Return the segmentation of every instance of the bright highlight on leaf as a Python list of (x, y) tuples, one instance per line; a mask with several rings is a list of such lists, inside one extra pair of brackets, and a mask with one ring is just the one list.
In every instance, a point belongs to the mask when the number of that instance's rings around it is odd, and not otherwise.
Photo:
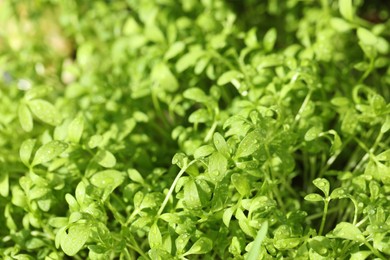
[(76, 255), (81, 249), (84, 245), (88, 239), (90, 234), (90, 229), (87, 225), (83, 224), (75, 224), (70, 226), (66, 233), (64, 233), (61, 237), (61, 247), (62, 249), (67, 255), (72, 256)]
[(120, 185), (124, 180), (124, 174), (121, 172), (114, 170), (104, 170), (106, 171), (102, 171), (95, 174), (91, 177), (91, 183), (97, 187), (102, 188), (107, 188), (114, 189)]
[(346, 19), (350, 21), (354, 20), (353, 19), (354, 14), (353, 5), (353, 0), (340, 0), (339, 3), (339, 7), (341, 15)]
[(268, 230), (268, 222), (266, 221), (263, 223), (262, 223), (261, 227), (257, 234), (255, 239), (248, 254), (246, 258), (246, 260), (255, 260), (259, 259), (260, 255), (260, 250), (262, 243), (264, 240), (267, 234)]
[(38, 99), (34, 100), (32, 100), (28, 102), (29, 107), (32, 112), (36, 117), (37, 118), (47, 124), (55, 126), (60, 124), (61, 122), (61, 116), (58, 110), (50, 103), (44, 100)]
[(68, 146), (66, 143), (54, 140), (47, 143), (40, 147), (36, 152), (33, 161), (31, 165), (34, 166), (40, 164), (46, 163), (46, 162), (50, 161), (61, 154), (66, 150)]
[(192, 246), (184, 255), (184, 256), (188, 255), (199, 254), (204, 254), (208, 252), (212, 249), (213, 243), (211, 239), (204, 237), (202, 237), (196, 241)]
[(262, 137), (259, 131), (255, 130), (246, 135), (246, 136), (242, 141), (238, 147), (236, 152), (235, 157), (239, 158), (248, 156), (254, 153), (260, 147), (261, 143)]
[(33, 128), (33, 118), (31, 113), (29, 109), (26, 104), (22, 103), (19, 106), (18, 111), (18, 115), (20, 124), (22, 127), (26, 132), (30, 132)]

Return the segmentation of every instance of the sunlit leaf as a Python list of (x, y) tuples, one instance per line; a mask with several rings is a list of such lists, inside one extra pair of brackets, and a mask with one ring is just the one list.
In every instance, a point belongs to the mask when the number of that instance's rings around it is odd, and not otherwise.
[(246, 135), (246, 136), (241, 142), (237, 149), (235, 156), (236, 158), (245, 157), (250, 155), (260, 148), (261, 142), (263, 138), (260, 132), (256, 130), (255, 130)]
[(41, 121), (51, 125), (56, 126), (60, 124), (62, 120), (61, 115), (57, 109), (50, 103), (44, 100), (39, 99), (35, 99), (28, 102), (28, 105), (33, 114)]
[(61, 241), (60, 242), (62, 250), (67, 254), (67, 255), (72, 256), (76, 255), (83, 247), (87, 241), (89, 237), (90, 233), (90, 228), (85, 224), (74, 224), (72, 225), (71, 225), (66, 234), (61, 237)]
[(47, 143), (40, 147), (35, 154), (33, 161), (31, 165), (33, 166), (44, 163), (50, 161), (61, 154), (66, 150), (68, 146), (66, 143), (54, 140)]
[(18, 115), (20, 124), (22, 127), (26, 132), (30, 132), (33, 128), (33, 118), (31, 113), (29, 109), (26, 104), (22, 103), (19, 106), (18, 111)]

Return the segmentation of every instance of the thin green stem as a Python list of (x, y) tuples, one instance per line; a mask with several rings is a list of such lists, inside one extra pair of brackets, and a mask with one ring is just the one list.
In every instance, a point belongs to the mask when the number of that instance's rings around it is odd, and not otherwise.
[(312, 93), (312, 89), (311, 91), (310, 89), (304, 100), (298, 112), (295, 117), (295, 122), (293, 123), (297, 123), (300, 120), (301, 116), (301, 115), (305, 109), (308, 104), (309, 100), (310, 101)]
[(358, 205), (357, 201), (351, 198), (352, 201), (354, 205), (354, 212), (353, 225), (356, 225), (357, 224), (358, 210)]
[(361, 83), (367, 78), (374, 69), (375, 67), (375, 59), (371, 58), (370, 59), (369, 68), (368, 68), (359, 80), (358, 82)]
[(370, 149), (363, 143), (365, 142), (360, 141), (360, 139), (356, 137), (354, 137), (354, 140), (366, 153), (360, 161), (356, 166), (354, 170), (354, 172), (358, 171), (369, 158), (374, 158), (375, 160), (374, 152), (376, 148), (380, 143), (380, 142), (383, 137), (383, 133), (381, 132), (379, 132), (379, 133), (374, 142), (374, 143)]
[(158, 100), (158, 98), (156, 94), (156, 90), (152, 89), (151, 95), (152, 99), (152, 101), (153, 105), (159, 116), (159, 117), (165, 128), (169, 129), (169, 123), (166, 118), (166, 117), (162, 111), (160, 104)]
[(324, 210), (322, 218), (320, 227), (319, 232), (319, 234), (317, 235), (321, 236), (323, 232), (326, 221), (326, 219), (328, 212), (329, 200), (331, 199), (327, 198), (324, 201)]
[(386, 258), (376, 249), (367, 241), (365, 241), (364, 244), (378, 257), (382, 259), (388, 259)]
[(367, 215), (366, 217), (365, 217), (361, 220), (354, 226), (358, 227), (361, 226), (363, 224), (369, 219)]
[(197, 161), (194, 161), (196, 160), (192, 161), (182, 168), (177, 175), (172, 184), (157, 214), (157, 217), (159, 217), (162, 213), (165, 207), (168, 202), (168, 201), (172, 194), (180, 178), (188, 168), (190, 166)]
[[(307, 217), (306, 218), (307, 221), (310, 221), (318, 218), (323, 217), (323, 212), (319, 212), (319, 213), (314, 214)], [(340, 211), (339, 210), (339, 208), (335, 208), (337, 207), (333, 208), (332, 208), (327, 211), (327, 213), (328, 215), (332, 213)]]
[(218, 123), (217, 121), (214, 121), (205, 138), (204, 141), (206, 143), (210, 140), (211, 140), (212, 137), (214, 133)]
[(322, 168), (319, 174), (319, 177), (322, 177), (329, 168), (335, 161), (337, 158), (341, 153), (349, 142), (351, 141), (351, 137), (349, 137), (346, 141), (342, 143), (342, 145), (339, 150), (337, 150), (335, 154), (330, 157), (327, 161), (325, 166), (323, 167)]
[(128, 247), (136, 252), (140, 255), (145, 259), (149, 259), (149, 258), (141, 249), (138, 245), (138, 244), (133, 237), (131, 237), (132, 243), (133, 244), (127, 243), (127, 245)]
[(106, 200), (105, 204), (108, 208), (113, 214), (114, 218), (123, 226), (127, 225), (126, 224), (125, 218), (112, 206), (109, 200)]
[(209, 52), (211, 55), (211, 56), (217, 59), (223, 63), (231, 70), (235, 70), (236, 68), (237, 67), (233, 64), (227, 59), (219, 53), (216, 51), (212, 50)]
[(284, 210), (285, 212), (285, 206), (283, 201), (281, 197), (280, 196), (280, 191), (275, 185), (274, 187), (275, 180), (274, 171), (273, 173), (272, 165), (270, 165), (271, 155), (270, 153), (267, 145), (265, 145), (265, 148), (268, 160), (267, 164), (268, 166), (269, 171), (269, 175), (268, 177), (271, 182), (272, 189), (272, 193), (275, 197), (283, 212)]

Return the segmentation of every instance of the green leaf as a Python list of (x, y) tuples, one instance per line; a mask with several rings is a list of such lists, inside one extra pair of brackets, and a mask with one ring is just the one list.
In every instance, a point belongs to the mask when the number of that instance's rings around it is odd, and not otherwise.
[(335, 189), (334, 189), (330, 195), (331, 200), (332, 199), (336, 199), (347, 198), (347, 193), (344, 188), (337, 188)]
[(151, 41), (157, 43), (163, 43), (165, 39), (164, 40), (164, 35), (160, 28), (157, 26), (151, 23), (149, 23), (145, 26), (144, 33), (145, 37)]
[[(171, 259), (172, 256), (171, 255), (169, 252), (161, 248), (153, 248), (148, 251), (148, 256), (149, 254), (150, 259)], [(145, 259), (144, 257), (143, 259)]]
[(39, 148), (35, 154), (33, 161), (31, 165), (34, 166), (50, 161), (61, 154), (67, 149), (68, 145), (65, 143), (60, 141), (54, 140), (45, 144)]
[(148, 238), (149, 244), (151, 248), (156, 248), (161, 247), (162, 243), (162, 238), (160, 230), (156, 223), (154, 223), (150, 228), (150, 230), (148, 234)]
[(380, 115), (386, 108), (386, 102), (384, 98), (381, 95), (375, 94), (371, 96), (369, 102), (370, 100), (370, 103), (375, 112)]
[(19, 106), (18, 111), (19, 123), (20, 121), (21, 126), (24, 131), (29, 132), (33, 129), (33, 118), (31, 113), (29, 109), (25, 103), (21, 103)]
[(204, 56), (200, 58), (197, 62), (194, 69), (194, 73), (197, 75), (201, 74), (206, 68), (207, 64), (208, 65), (210, 61), (210, 57), (208, 56)]
[(33, 200), (41, 198), (46, 195), (50, 192), (50, 190), (46, 188), (38, 186), (34, 186), (33, 188), (28, 191), (28, 196), (30, 200)]
[(165, 52), (164, 59), (168, 60), (173, 58), (175, 57), (179, 54), (184, 51), (185, 47), (185, 44), (183, 42), (179, 41), (180, 42), (176, 42), (171, 45), (166, 53)]
[(179, 86), (179, 84), (175, 76), (171, 71), (167, 64), (163, 63), (156, 64), (153, 68), (151, 75), (151, 79), (159, 86), (165, 90), (171, 92), (173, 92), (177, 90)]
[(231, 207), (229, 208), (228, 208), (224, 211), (222, 221), (223, 219), (223, 223), (227, 226), (225, 227), (229, 227), (230, 222), (235, 210), (233, 209), (235, 208)]
[(124, 174), (125, 173), (114, 170), (106, 170), (95, 173), (90, 180), (93, 185), (100, 188), (109, 188), (113, 190), (120, 185), (121, 185), (125, 178)]
[(58, 228), (65, 227), (68, 223), (68, 218), (66, 217), (54, 217), (49, 219), (48, 224), (53, 227)]
[(88, 225), (86, 224), (74, 224), (72, 225), (71, 225), (66, 234), (61, 237), (61, 242), (60, 240), (61, 247), (65, 254), (72, 256), (76, 255), (82, 248), (84, 246), (88, 239), (90, 234), (90, 229)]
[(332, 17), (330, 21), (330, 23), (333, 29), (339, 32), (346, 32), (353, 29), (353, 26), (349, 23), (343, 19), (336, 17)]
[(33, 149), (35, 145), (36, 141), (35, 139), (26, 139), (21, 145), (19, 152), (20, 158), (23, 164), (27, 166), (28, 167), (30, 166), (30, 162), (29, 161), (31, 157)]
[(244, 157), (251, 155), (257, 150), (260, 148), (261, 142), (263, 138), (259, 131), (255, 130), (246, 135), (239, 145), (236, 152), (235, 157), (235, 158), (239, 158)]
[(209, 156), (211, 154), (215, 151), (214, 147), (210, 145), (203, 145), (195, 150), (194, 154), (194, 158), (197, 159)]
[(378, 38), (370, 31), (364, 28), (360, 27), (357, 30), (357, 35), (359, 39), (363, 44), (368, 45), (374, 45), (378, 42)]
[(341, 131), (344, 133), (349, 134), (353, 134), (358, 126), (359, 122), (359, 120), (356, 114), (353, 110), (348, 110), (344, 116), (341, 126)]
[(240, 195), (245, 196), (249, 195), (251, 191), (250, 184), (248, 179), (247, 176), (243, 176), (243, 174), (235, 173), (233, 175), (232, 173), (231, 179), (232, 183), (236, 189), (240, 194)]
[(1, 172), (0, 175), (0, 195), (4, 197), (8, 197), (9, 193), (9, 174), (6, 172)]
[(116, 159), (114, 155), (110, 152), (106, 150), (100, 150), (96, 155), (96, 160), (98, 164), (106, 168), (110, 168), (114, 167), (116, 163)]
[(267, 51), (272, 51), (274, 47), (277, 37), (277, 32), (275, 28), (272, 28), (268, 30), (264, 36), (263, 41), (264, 49)]
[(375, 181), (370, 181), (369, 185), (370, 195), (370, 196), (372, 200), (377, 200), (380, 195), (380, 188), (379, 184)]
[(232, 83), (236, 86), (237, 83), (232, 82), (235, 81), (237, 81), (242, 78), (243, 78), (243, 74), (240, 72), (235, 70), (231, 70), (224, 73), (218, 78), (217, 83), (219, 85), (224, 85), (228, 83)]
[(268, 230), (268, 221), (265, 221), (261, 226), (260, 230), (258, 231), (255, 239), (250, 249), (246, 258), (246, 260), (255, 260), (259, 259), (260, 255), (260, 253), (261, 245), (265, 238), (267, 234)]
[(332, 134), (334, 137), (332, 143), (331, 149), (330, 150), (330, 154), (333, 155), (338, 152), (339, 152), (342, 146), (342, 142), (340, 137), (337, 132), (333, 130), (329, 130), (328, 133)]
[(233, 256), (238, 258), (241, 254), (241, 248), (240, 243), (237, 237), (235, 236), (234, 236), (231, 241), (229, 248), (229, 253), (233, 254)]
[(135, 182), (142, 184), (144, 183), (144, 180), (141, 174), (135, 169), (128, 169), (128, 171), (127, 172), (130, 179)]
[(214, 190), (212, 198), (212, 203), (211, 208), (213, 212), (219, 211), (225, 208), (226, 203), (228, 202), (230, 193), (229, 189), (230, 183), (230, 176), (226, 175), (225, 176), (225, 177), (217, 182), (217, 183)]
[(339, 7), (341, 15), (346, 19), (350, 21), (352, 21), (354, 17), (354, 12), (353, 7), (352, 0), (339, 0)]
[(380, 161), (385, 161), (390, 162), (390, 149), (387, 150), (381, 153), (376, 156), (376, 159)]
[(255, 229), (250, 225), (250, 221), (249, 220), (246, 216), (241, 208), (238, 208), (236, 211), (235, 216), (238, 221), (239, 226), (244, 233), (249, 236), (254, 238), (256, 235)]
[(382, 132), (380, 133), (386, 133), (390, 128), (390, 116), (388, 115), (387, 114), (384, 124), (382, 126), (380, 131)]
[(300, 244), (301, 240), (300, 238), (284, 238), (280, 239), (277, 239), (274, 244), (275, 248), (276, 248), (280, 250), (284, 250), (291, 249), (296, 247)]
[(91, 148), (92, 149), (100, 146), (103, 140), (103, 136), (99, 135), (94, 135), (90, 137), (88, 144), (89, 148)]
[(252, 48), (258, 46), (258, 41), (256, 33), (257, 29), (258, 28), (254, 28), (256, 27), (252, 28), (246, 33), (244, 41), (247, 46)]
[(203, 180), (200, 179), (195, 181), (191, 180), (187, 181), (184, 185), (184, 199), (183, 204), (189, 209), (198, 209), (205, 205), (205, 204), (209, 202), (211, 194), (211, 191), (207, 184), (208, 183)]
[(325, 195), (325, 197), (328, 197), (329, 195), (330, 185), (328, 180), (323, 178), (318, 178), (314, 180), (313, 179), (313, 184), (322, 191)]
[(183, 233), (185, 234), (180, 234), (175, 241), (175, 243), (177, 251), (178, 254), (182, 254), (191, 237), (191, 235), (187, 233)]
[(195, 111), (189, 116), (188, 121), (191, 123), (204, 123), (210, 120), (210, 116), (208, 111), (206, 109), (202, 109), (202, 108)]
[(182, 255), (184, 256), (196, 254), (205, 254), (212, 250), (213, 246), (213, 244), (212, 240), (206, 237), (202, 237), (196, 241), (188, 251), (184, 254)]
[(82, 116), (83, 115), (79, 115), (69, 124), (68, 129), (68, 137), (69, 141), (75, 143), (79, 143), (80, 140), (83, 132), (84, 126), (84, 120)]
[(217, 132), (213, 134), (213, 141), (214, 145), (219, 152), (224, 156), (227, 158), (231, 157), (230, 156), (229, 148), (225, 140), (222, 135)]
[(188, 99), (193, 100), (200, 103), (205, 103), (209, 101), (210, 99), (204, 92), (204, 91), (198, 88), (190, 88), (186, 90), (185, 90), (183, 94), (184, 97)]
[(304, 197), (305, 200), (312, 202), (316, 202), (323, 201), (324, 199), (323, 197), (318, 194), (312, 193), (313, 194), (309, 194)]
[(190, 50), (190, 52), (184, 55), (177, 61), (176, 65), (176, 69), (179, 73), (184, 71), (190, 67), (195, 65), (195, 64), (198, 60), (203, 54), (203, 50), (202, 50), (198, 48), (194, 48)]
[(75, 192), (75, 196), (77, 201), (80, 205), (83, 205), (86, 197), (86, 186), (84, 182), (79, 182), (79, 183), (76, 188)]
[(317, 138), (322, 131), (323, 130), (319, 127), (317, 126), (313, 126), (315, 127), (310, 128), (306, 133), (304, 137), (304, 140), (307, 141), (311, 141)]
[(351, 256), (350, 260), (363, 260), (367, 259), (371, 254), (372, 256), (372, 252), (367, 250), (368, 251), (362, 251), (356, 252), (351, 254)]
[(390, 167), (378, 161), (372, 160), (370, 160), (367, 164), (364, 173), (364, 175), (370, 178), (374, 178), (375, 180), (379, 180), (387, 184), (388, 183), (390, 182)]
[(78, 211), (79, 209), (79, 205), (76, 199), (71, 194), (67, 193), (65, 196), (65, 199), (69, 206), (69, 208), (73, 211)]
[(40, 99), (36, 99), (28, 102), (28, 105), (33, 114), (40, 120), (44, 122), (53, 126), (56, 126), (60, 124), (62, 120), (61, 115), (57, 109), (50, 103), (44, 100)]
[(177, 214), (173, 213), (165, 213), (161, 215), (160, 216), (159, 218), (167, 222), (168, 223), (177, 224), (181, 224), (183, 222), (179, 216)]
[(222, 154), (218, 152), (214, 152), (209, 158), (208, 168), (208, 172), (213, 176), (215, 175), (216, 178), (214, 179), (219, 180), (224, 176), (227, 169), (228, 163), (227, 159)]
[(365, 239), (361, 231), (354, 225), (350, 223), (346, 222), (341, 222), (336, 226), (332, 233), (335, 237), (359, 242), (363, 242), (366, 240)]
[(335, 97), (333, 98), (332, 98), (330, 102), (334, 105), (340, 107), (348, 106), (351, 102), (348, 98), (344, 97)]

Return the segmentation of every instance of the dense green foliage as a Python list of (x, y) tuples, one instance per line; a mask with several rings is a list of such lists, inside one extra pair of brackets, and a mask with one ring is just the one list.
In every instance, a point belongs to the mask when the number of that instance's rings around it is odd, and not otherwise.
[(0, 199), (0, 258), (5, 259), (233, 259), (390, 259), (390, 96), (390, 14), (385, 1), (341, 0), (304, 1), (294, 0), (243, 1), (223, 0), (161, 0), (91, 1), (63, 0), (18, 1), (4, 0), (0, 2)]

